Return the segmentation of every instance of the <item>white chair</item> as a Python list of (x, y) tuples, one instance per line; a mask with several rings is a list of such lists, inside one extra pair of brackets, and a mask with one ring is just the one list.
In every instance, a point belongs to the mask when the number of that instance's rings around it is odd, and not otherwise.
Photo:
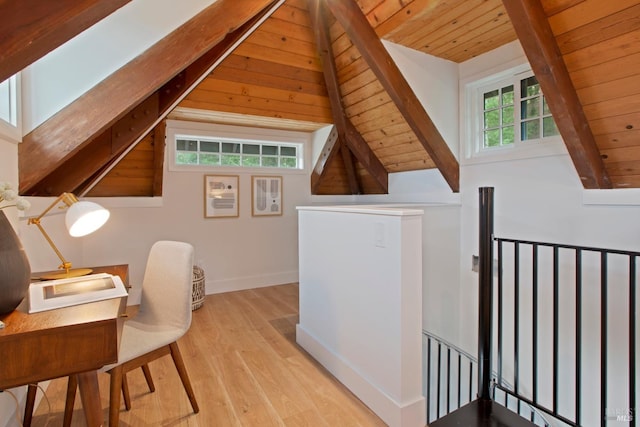
[[(150, 251), (143, 280), (141, 302), (137, 315), (131, 319), (124, 322), (118, 355), (118, 362), (101, 368), (110, 374), (110, 393), (109, 426), (118, 426), (120, 405), (120, 390), (124, 393), (126, 409), (130, 408), (129, 396), (125, 374), (133, 369), (142, 368), (151, 392), (155, 390), (146, 364), (170, 353), (194, 412), (198, 413), (199, 409), (177, 342), (189, 329), (191, 322), (192, 282), (194, 248), (188, 243), (169, 241), (159, 241), (154, 244)], [(72, 411), (75, 398), (75, 381), (70, 377), (66, 406), (66, 412)]]

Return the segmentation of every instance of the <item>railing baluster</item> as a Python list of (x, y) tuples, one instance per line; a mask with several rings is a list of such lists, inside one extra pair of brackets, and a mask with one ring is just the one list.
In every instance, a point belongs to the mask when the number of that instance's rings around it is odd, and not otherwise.
[(473, 364), (474, 363), (470, 362), (469, 377), (469, 386), (468, 390), (469, 390), (468, 396), (468, 400), (469, 402), (473, 400), (473, 385), (472, 387), (473, 379)]
[(444, 413), (448, 414), (449, 413), (450, 403), (450, 384), (451, 374), (450, 367), (451, 349), (447, 347), (447, 356), (446, 369), (447, 373), (446, 394), (446, 412)]
[(430, 420), (431, 392), (431, 338), (427, 336), (427, 387), (426, 385), (427, 391), (427, 400), (426, 407), (427, 412), (426, 419), (428, 423)]
[(457, 375), (457, 407), (459, 408), (461, 405), (461, 379), (462, 375), (461, 366), (461, 361), (462, 357), (460, 353), (458, 353), (458, 357), (457, 370), (458, 374)]
[(576, 331), (575, 352), (576, 356), (575, 377), (575, 388), (576, 392), (575, 401), (575, 418), (577, 426), (581, 424), (581, 377), (582, 365), (581, 361), (582, 351), (582, 251), (577, 248), (575, 255), (575, 270), (576, 292), (576, 317), (575, 321), (576, 325)]
[(440, 418), (440, 410), (441, 382), (441, 343), (438, 343), (437, 366), (437, 401), (436, 410), (437, 418)]
[(537, 371), (538, 343), (538, 244), (534, 243), (532, 248), (533, 252), (532, 289), (532, 315), (533, 319), (532, 344), (533, 359), (532, 362), (533, 384), (532, 390), (533, 398), (533, 403), (537, 404), (538, 389), (537, 378), (538, 378)]
[(553, 368), (552, 379), (553, 383), (552, 392), (552, 404), (553, 412), (556, 413), (558, 406), (558, 381), (559, 329), (559, 259), (559, 248), (554, 246), (553, 251)]
[(502, 272), (503, 246), (501, 241), (498, 241), (497, 249), (498, 255), (498, 275), (497, 286), (498, 298), (497, 305), (498, 303), (497, 314), (497, 343), (498, 347), (497, 362), (497, 380), (499, 384), (502, 384), (502, 365), (503, 343), (503, 314), (502, 316), (503, 308), (503, 276)]
[(608, 274), (607, 261), (607, 253), (604, 251), (601, 252), (601, 276), (600, 280), (601, 290), (601, 339), (600, 343), (601, 347), (600, 351), (601, 357), (601, 405), (600, 409), (601, 421), (601, 426), (604, 427), (606, 423), (607, 393), (607, 342), (608, 338), (607, 323), (607, 307), (608, 303), (607, 292), (607, 278)]
[(636, 408), (636, 340), (636, 256), (629, 256), (629, 357), (629, 408), (631, 417), (630, 426), (637, 426), (636, 415), (637, 417)]
[[(519, 298), (520, 284), (520, 244), (515, 241), (514, 248), (514, 390), (517, 395), (519, 387), (519, 328), (520, 330), (519, 321), (520, 314), (519, 311), (519, 304), (520, 296)], [(520, 412), (520, 402), (518, 399), (518, 412)]]

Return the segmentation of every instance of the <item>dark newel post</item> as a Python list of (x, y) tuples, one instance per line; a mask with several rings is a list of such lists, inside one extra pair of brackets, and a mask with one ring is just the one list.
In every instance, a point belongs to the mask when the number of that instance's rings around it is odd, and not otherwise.
[(491, 360), (492, 338), (492, 283), (493, 273), (492, 269), (493, 263), (493, 187), (480, 187), (479, 192), (479, 288), (479, 319), (478, 348), (478, 389), (478, 398), (485, 400), (491, 400), (491, 374), (492, 364)]

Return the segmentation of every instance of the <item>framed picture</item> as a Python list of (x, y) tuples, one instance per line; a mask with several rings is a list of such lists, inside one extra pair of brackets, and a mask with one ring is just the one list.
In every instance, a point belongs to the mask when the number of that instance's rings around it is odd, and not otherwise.
[(282, 204), (283, 200), (282, 189), (282, 176), (252, 176), (252, 216), (265, 216), (282, 215)]
[(205, 175), (204, 180), (204, 218), (235, 217), (239, 217), (239, 177), (236, 175)]
[(127, 292), (120, 277), (116, 275), (112, 275), (104, 273), (32, 283), (29, 287), (29, 313), (32, 313), (107, 299), (123, 297), (127, 295)]

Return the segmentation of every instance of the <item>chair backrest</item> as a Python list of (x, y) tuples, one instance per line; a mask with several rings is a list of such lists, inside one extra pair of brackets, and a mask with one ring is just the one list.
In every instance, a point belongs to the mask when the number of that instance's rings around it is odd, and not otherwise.
[(142, 292), (140, 308), (135, 321), (151, 325), (177, 327), (188, 331), (191, 321), (191, 314), (193, 271), (194, 247), (188, 243), (172, 241), (157, 241), (150, 249), (142, 285)]

